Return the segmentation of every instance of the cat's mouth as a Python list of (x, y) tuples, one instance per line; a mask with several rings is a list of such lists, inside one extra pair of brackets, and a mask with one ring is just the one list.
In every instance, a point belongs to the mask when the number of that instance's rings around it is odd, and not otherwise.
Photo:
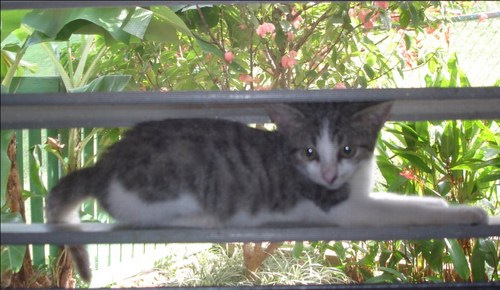
[(327, 189), (334, 190), (338, 190), (342, 185), (343, 184), (339, 183), (333, 182), (335, 183), (329, 184), (325, 183), (321, 184), (323, 186), (327, 188)]
[(316, 183), (330, 190), (336, 190), (340, 188), (343, 184), (336, 175), (335, 178), (331, 179), (325, 179), (323, 178), (314, 180)]

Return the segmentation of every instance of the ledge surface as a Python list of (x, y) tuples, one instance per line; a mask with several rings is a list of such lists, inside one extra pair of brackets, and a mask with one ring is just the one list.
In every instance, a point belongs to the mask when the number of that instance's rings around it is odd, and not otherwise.
[[(325, 290), (329, 289), (334, 290), (351, 290), (355, 289), (360, 290), (378, 290), (401, 289), (414, 289), (437, 290), (450, 290), (457, 289), (476, 290), (483, 289), (485, 290), (500, 289), (500, 283), (496, 282), (489, 282), (471, 283), (457, 282), (455, 283), (432, 283), (410, 284), (401, 284), (397, 283), (391, 284), (358, 284), (336, 285), (297, 285), (275, 286), (253, 286), (213, 287), (169, 287), (147, 288), (140, 288), (140, 290), (159, 290), (163, 289), (188, 290), (214, 290), (218, 289), (229, 290), (233, 289), (244, 290)], [(111, 288), (90, 288), (87, 290), (108, 290)], [(112, 288), (116, 290), (123, 289), (138, 289), (136, 288)], [(46, 290), (41, 287), (36, 290)]]
[(209, 229), (187, 228), (136, 228), (126, 227), (110, 224), (85, 223), (77, 225), (17, 224), (1, 224), (1, 234), (2, 244), (84, 244), (117, 243), (185, 243), (224, 242), (301, 241), (342, 240), (415, 240), (439, 238), (463, 238), (500, 236), (500, 223), (497, 218), (493, 218), (492, 224), (486, 225), (469, 226), (459, 225), (396, 227), (355, 227), (351, 228), (341, 227), (272, 227), (250, 228), (225, 228)]

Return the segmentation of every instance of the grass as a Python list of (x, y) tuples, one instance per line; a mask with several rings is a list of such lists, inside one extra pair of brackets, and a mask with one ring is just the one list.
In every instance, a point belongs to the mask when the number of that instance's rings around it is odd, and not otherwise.
[(243, 257), (243, 251), (240, 244), (232, 244), (228, 246), (218, 244), (214, 244), (210, 249), (199, 252), (182, 260), (170, 256), (161, 261), (153, 271), (146, 271), (135, 277), (134, 284), (131, 280), (112, 285), (120, 287), (169, 286), (195, 287), (200, 286), (248, 286), (271, 285), (302, 285), (325, 284), (344, 284), (351, 281), (340, 269), (326, 265), (322, 256), (310, 251), (304, 251), (300, 258), (296, 258), (285, 246), (266, 260), (259, 271), (250, 275), (246, 275)]

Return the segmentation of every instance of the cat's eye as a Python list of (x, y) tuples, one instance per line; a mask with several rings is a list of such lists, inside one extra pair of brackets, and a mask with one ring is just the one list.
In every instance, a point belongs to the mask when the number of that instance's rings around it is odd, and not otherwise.
[(305, 150), (304, 148), (303, 155), (309, 160), (316, 160), (318, 159), (318, 155), (315, 149), (311, 148), (306, 148)]
[(354, 150), (356, 149), (350, 146), (346, 145), (340, 150), (340, 155), (345, 158), (349, 158), (353, 157), (356, 151)]

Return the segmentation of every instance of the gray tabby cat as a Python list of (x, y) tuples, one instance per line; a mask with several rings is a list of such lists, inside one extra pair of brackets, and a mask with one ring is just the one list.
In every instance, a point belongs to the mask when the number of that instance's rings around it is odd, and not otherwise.
[[(65, 177), (53, 188), (48, 199), (46, 211), (49, 223), (75, 223), (79, 221), (77, 210), (82, 201), (94, 196), (108, 212), (120, 223), (139, 226), (224, 227), (250, 227), (273, 224), (364, 226), (443, 224), (480, 224), (488, 222), (487, 214), (479, 208), (464, 206), (449, 207), (445, 201), (435, 198), (407, 197), (384, 193), (376, 194), (371, 193), (373, 174), (373, 154), (378, 134), (391, 108), (391, 103), (323, 103), (319, 104), (271, 105), (266, 109), (279, 130), (271, 132), (251, 128), (241, 123), (209, 119), (176, 119), (143, 123), (128, 131), (123, 139), (110, 147), (94, 166), (77, 171)], [(91, 277), (86, 249), (82, 246), (69, 246), (83, 280), (89, 281)]]

